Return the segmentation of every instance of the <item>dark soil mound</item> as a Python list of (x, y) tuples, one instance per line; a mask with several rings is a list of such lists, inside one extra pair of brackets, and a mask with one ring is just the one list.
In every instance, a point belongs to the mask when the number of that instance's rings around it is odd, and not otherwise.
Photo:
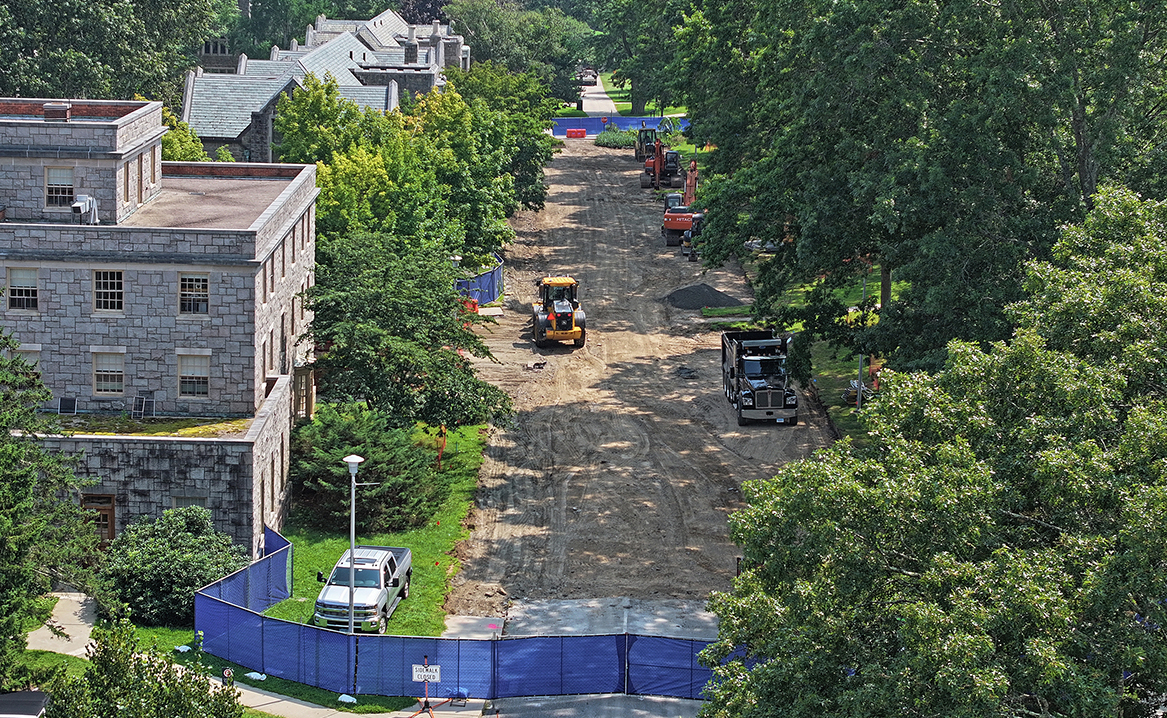
[(743, 302), (733, 297), (715, 289), (707, 284), (702, 283), (676, 290), (665, 298), (666, 302), (675, 307), (686, 309), (698, 310), (707, 307), (723, 307), (742, 306)]

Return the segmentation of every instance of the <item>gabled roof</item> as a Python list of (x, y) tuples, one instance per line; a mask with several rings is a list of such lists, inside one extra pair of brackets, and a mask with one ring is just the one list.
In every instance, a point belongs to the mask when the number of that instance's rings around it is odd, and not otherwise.
[(244, 65), (244, 75), (256, 77), (271, 77), (284, 75), (290, 72), (298, 80), (302, 80), (307, 73), (299, 62), (263, 60), (253, 60), (249, 58)]
[(367, 43), (372, 49), (377, 50), (399, 46), (396, 36), (404, 36), (408, 31), (409, 25), (394, 10), (388, 10), (369, 20), (337, 20), (325, 18), (318, 18), (315, 27), (315, 37), (314, 44), (319, 45), (326, 43), (343, 33), (347, 32), (358, 36)]
[(247, 75), (205, 74), (194, 78), (191, 90), (189, 125), (200, 138), (236, 138), (252, 123), (251, 113), (262, 110), (279, 94), (287, 90), (296, 83), (289, 64), (286, 74), (276, 77), (255, 77)]
[(351, 71), (360, 68), (360, 63), (372, 57), (372, 52), (351, 33), (344, 33), (326, 44), (315, 48), (297, 60), (306, 72), (311, 72), (321, 79), (330, 72), (340, 86), (352, 86), (361, 84)]

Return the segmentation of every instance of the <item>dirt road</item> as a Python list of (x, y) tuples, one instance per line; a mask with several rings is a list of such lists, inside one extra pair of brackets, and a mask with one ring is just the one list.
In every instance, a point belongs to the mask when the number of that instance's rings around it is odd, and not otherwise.
[[(590, 140), (570, 140), (548, 170), (549, 193), (546, 210), (517, 217), (518, 240), (506, 250), (507, 309), (486, 338), (499, 364), (478, 363), (483, 378), (505, 388), (516, 400), (515, 426), (494, 432), (481, 473), (478, 502), (470, 517), (471, 537), (459, 547), (463, 567), (446, 607), (451, 614), (502, 616), (510, 599), (631, 597), (702, 599), (712, 590), (728, 590), (739, 551), (729, 538), (726, 517), (742, 505), (739, 488), (743, 481), (772, 475), (780, 464), (806, 456), (831, 441), (824, 417), (805, 402), (799, 426), (761, 424), (739, 428), (721, 391), (719, 332), (708, 330), (698, 311), (678, 309), (661, 300), (675, 290), (703, 282), (748, 303), (751, 293), (738, 267), (706, 271), (680, 257), (678, 248), (665, 247), (659, 232), (662, 204), (638, 184), (632, 153), (595, 147)], [(531, 336), (530, 309), (536, 277), (565, 273), (581, 280), (581, 298), (588, 317), (587, 346), (536, 349)]]

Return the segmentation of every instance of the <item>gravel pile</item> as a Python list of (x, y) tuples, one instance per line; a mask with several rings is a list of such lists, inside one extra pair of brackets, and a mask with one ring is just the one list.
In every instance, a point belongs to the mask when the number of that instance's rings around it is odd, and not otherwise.
[(742, 306), (743, 302), (706, 284), (702, 283), (679, 289), (668, 295), (664, 300), (669, 304), (677, 308), (697, 310), (707, 307), (723, 307)]

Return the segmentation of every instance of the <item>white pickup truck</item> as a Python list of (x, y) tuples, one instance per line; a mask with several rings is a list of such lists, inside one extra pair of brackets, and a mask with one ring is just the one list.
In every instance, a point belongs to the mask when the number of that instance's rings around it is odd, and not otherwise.
[[(384, 633), (388, 619), (401, 601), (408, 598), (412, 569), (411, 551), (407, 548), (375, 546), (356, 546), (355, 560), (351, 565), (347, 549), (333, 569), (316, 601), (312, 624), (336, 630), (347, 630), (349, 625), (349, 602), (350, 570), (355, 570), (353, 599), (354, 617), (353, 624), (356, 631)], [(325, 582), (324, 572), (317, 572), (318, 581)]]

